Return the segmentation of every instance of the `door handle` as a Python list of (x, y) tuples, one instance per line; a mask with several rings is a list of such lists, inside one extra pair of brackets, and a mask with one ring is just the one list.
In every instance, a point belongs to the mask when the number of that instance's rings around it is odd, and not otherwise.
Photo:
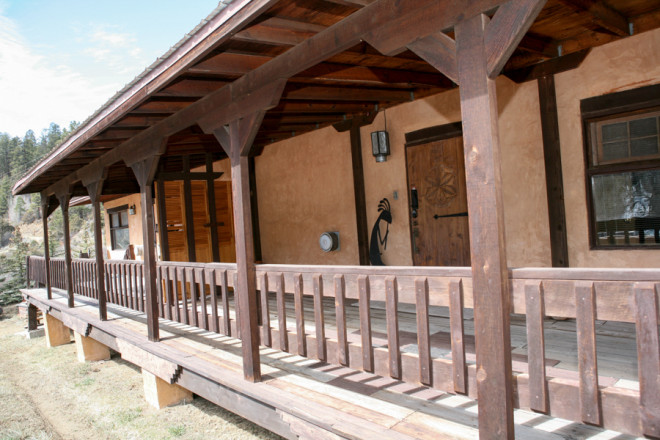
[(411, 188), (411, 214), (412, 218), (417, 218), (418, 212), (418, 207), (419, 203), (418, 198), (418, 193), (416, 187), (413, 185)]
[(461, 213), (450, 214), (444, 215), (439, 215), (437, 214), (432, 217), (435, 219), (443, 218), (462, 217), (467, 217), (468, 215), (468, 213), (467, 212), (463, 212)]

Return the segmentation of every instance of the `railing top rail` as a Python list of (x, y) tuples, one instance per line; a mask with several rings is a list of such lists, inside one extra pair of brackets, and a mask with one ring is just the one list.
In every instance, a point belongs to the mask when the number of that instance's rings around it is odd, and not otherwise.
[(160, 261), (156, 263), (158, 266), (177, 267), (182, 267), (205, 268), (212, 268), (228, 270), (236, 270), (236, 263), (203, 263), (189, 262), (167, 261)]
[(545, 279), (568, 280), (607, 281), (651, 281), (660, 282), (660, 269), (626, 268), (513, 268), (509, 270), (509, 275), (511, 279)]

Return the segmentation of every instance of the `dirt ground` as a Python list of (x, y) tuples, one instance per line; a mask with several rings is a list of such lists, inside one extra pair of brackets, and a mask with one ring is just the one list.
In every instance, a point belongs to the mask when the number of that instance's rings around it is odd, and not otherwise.
[(15, 307), (4, 307), (4, 314), (0, 316), (0, 440), (19, 439), (205, 439), (278, 439), (279, 437), (197, 396), (192, 403), (159, 410), (149, 407), (143, 396), (142, 377), (138, 368), (114, 355), (111, 360), (84, 364), (77, 362), (74, 344), (48, 349), (43, 337), (29, 340), (23, 334), (26, 322), (19, 317)]

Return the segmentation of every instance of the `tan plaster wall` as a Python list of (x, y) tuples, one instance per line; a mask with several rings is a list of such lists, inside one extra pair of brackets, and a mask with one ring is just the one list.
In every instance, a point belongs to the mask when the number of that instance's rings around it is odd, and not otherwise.
[(559, 116), (563, 175), (564, 181), (570, 266), (579, 267), (660, 267), (660, 251), (638, 250), (613, 250), (593, 251), (589, 247), (583, 139), (580, 115), (580, 100), (586, 98), (648, 85), (660, 83), (660, 30), (654, 30), (600, 47), (593, 49), (579, 69), (556, 75), (557, 100)]
[(142, 260), (142, 255), (137, 248), (137, 246), (142, 246), (143, 244), (141, 216), (141, 211), (140, 194), (134, 194), (103, 203), (104, 213), (105, 235), (107, 247), (106, 257), (109, 257), (109, 252), (111, 249), (110, 226), (109, 217), (107, 213), (107, 210), (124, 205), (135, 205), (136, 209), (136, 215), (128, 215), (129, 231), (130, 243), (134, 246), (134, 250), (136, 255), (136, 259)]
[[(262, 155), (255, 160), (263, 261), (269, 263), (292, 264), (358, 264), (356, 221), (355, 216), (349, 133), (338, 134), (331, 126), (266, 147)], [(327, 253), (321, 251), (318, 242), (319, 236), (326, 231), (340, 231), (340, 250)]]

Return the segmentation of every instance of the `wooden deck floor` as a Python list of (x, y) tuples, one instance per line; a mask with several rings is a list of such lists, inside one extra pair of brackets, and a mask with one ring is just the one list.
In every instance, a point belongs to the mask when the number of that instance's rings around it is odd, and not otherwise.
[[(195, 393), (287, 438), (314, 438), (440, 439), (445, 438), (478, 439), (476, 402), (466, 397), (447, 394), (424, 386), (409, 384), (265, 348), (261, 350), (263, 382), (254, 384), (242, 380), (241, 345), (239, 340), (170, 321), (161, 320), (161, 343), (147, 341), (146, 315), (109, 304), (109, 321), (99, 321), (95, 301), (76, 296), (76, 307), (68, 310), (63, 292), (54, 290), (54, 300), (47, 300), (45, 289), (25, 289), (24, 293), (30, 302), (52, 314), (119, 352), (128, 360), (148, 370), (167, 371), (171, 366), (175, 367), (177, 383)], [(611, 438), (624, 439), (631, 438), (621, 434), (517, 409), (515, 413), (517, 439)], [(617, 349), (628, 345), (630, 339), (634, 349), (634, 333), (600, 323), (600, 338), (618, 352), (607, 367), (609, 361), (599, 359), (599, 368), (605, 368), (608, 374), (631, 370), (625, 362), (625, 350), (619, 354)], [(552, 368), (561, 369), (570, 375), (572, 362), (570, 347), (561, 332), (570, 332), (571, 322), (547, 321), (551, 346), (557, 349), (547, 354), (557, 361)], [(432, 321), (435, 331), (434, 355), (443, 356), (443, 332), (447, 331), (448, 321), (441, 308), (432, 311)], [(513, 328), (522, 327), (515, 319), (512, 331), (517, 360), (514, 369), (524, 368), (524, 334)], [(401, 331), (409, 331), (408, 326), (414, 327), (414, 315), (403, 310), (401, 317)], [(384, 331), (379, 325), (379, 304), (374, 303), (374, 332)], [(357, 322), (357, 310), (349, 314), (351, 322)], [(633, 373), (626, 373), (625, 380), (634, 380)], [(416, 349), (414, 342), (407, 345), (408, 349)], [(357, 326), (351, 332), (357, 337)], [(613, 374), (612, 381), (621, 379)]]

